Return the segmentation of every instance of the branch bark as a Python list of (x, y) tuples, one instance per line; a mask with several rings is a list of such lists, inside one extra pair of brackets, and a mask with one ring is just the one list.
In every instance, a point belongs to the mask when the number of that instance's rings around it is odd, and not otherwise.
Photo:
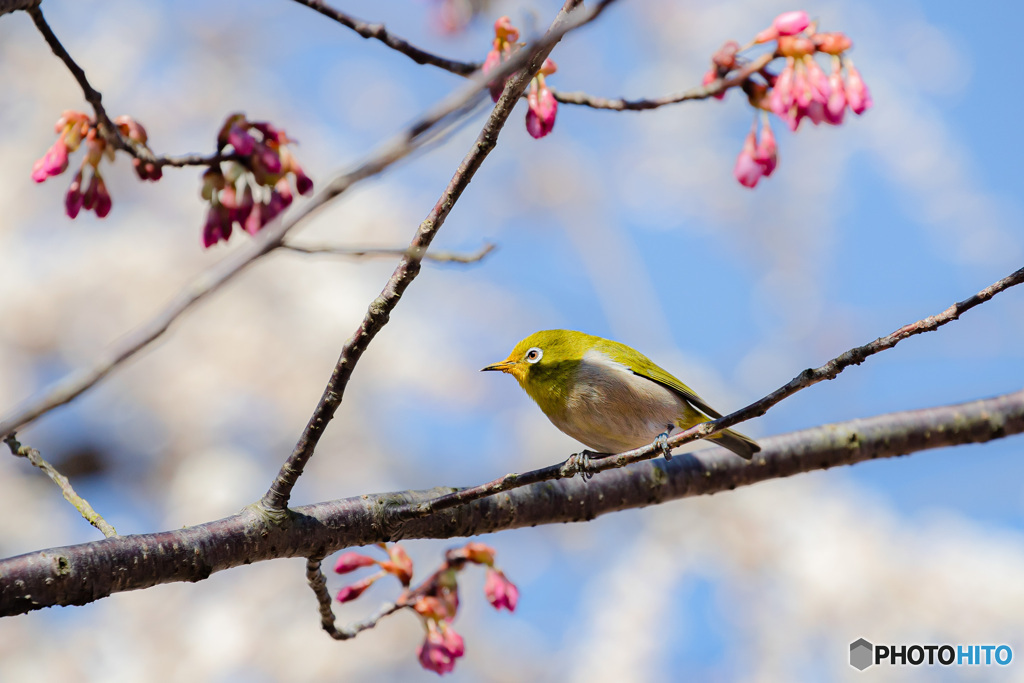
[(322, 557), (346, 547), (410, 538), (450, 538), (544, 524), (583, 521), (611, 512), (721, 491), (796, 474), (947, 446), (988, 441), (1024, 432), (1024, 390), (1005, 396), (955, 405), (896, 413), (813, 428), (760, 440), (762, 450), (756, 462), (748, 463), (718, 448), (600, 473), (587, 483), (578, 478), (545, 482), (496, 495), (418, 519), (404, 520), (395, 512), (454, 490), (449, 488), (367, 495), (290, 509), (284, 524), (272, 519), (253, 504), (235, 516), (197, 526), (150, 534), (124, 536), (30, 553), (0, 561), (0, 616), (15, 615), (49, 606), (85, 604), (118, 592), (141, 589), (164, 583), (203, 580), (212, 573), (258, 561), (288, 557)]

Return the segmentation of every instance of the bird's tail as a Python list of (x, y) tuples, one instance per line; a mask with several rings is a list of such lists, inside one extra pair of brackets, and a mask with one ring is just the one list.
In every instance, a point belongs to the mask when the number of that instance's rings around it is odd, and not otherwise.
[(711, 436), (709, 438), (717, 441), (722, 446), (739, 456), (747, 460), (751, 459), (755, 453), (761, 450), (756, 441), (738, 432), (728, 429)]

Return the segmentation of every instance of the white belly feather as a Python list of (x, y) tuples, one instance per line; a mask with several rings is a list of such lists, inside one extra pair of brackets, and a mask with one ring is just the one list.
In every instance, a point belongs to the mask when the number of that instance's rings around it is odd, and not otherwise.
[(609, 358), (606, 354), (592, 349), (584, 355), (567, 401), (567, 408), (561, 416), (550, 416), (553, 423), (561, 430), (597, 452), (618, 453), (648, 444), (661, 434), (672, 431), (679, 419), (688, 424), (705, 418), (675, 393), (650, 379), (634, 374), (628, 367)]

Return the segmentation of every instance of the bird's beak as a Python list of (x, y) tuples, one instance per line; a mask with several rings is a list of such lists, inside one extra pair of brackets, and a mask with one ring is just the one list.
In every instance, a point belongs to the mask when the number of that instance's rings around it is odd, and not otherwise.
[(511, 359), (506, 359), (504, 361), (490, 365), (481, 369), (481, 371), (500, 371), (506, 373), (510, 373), (516, 362)]

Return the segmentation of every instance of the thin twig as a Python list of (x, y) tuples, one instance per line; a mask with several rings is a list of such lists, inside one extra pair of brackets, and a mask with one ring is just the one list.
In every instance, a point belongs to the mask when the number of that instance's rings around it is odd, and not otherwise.
[(611, 0), (605, 0), (592, 11), (580, 13), (578, 19), (569, 22), (554, 33), (547, 34), (530, 50), (522, 50), (486, 77), (477, 75), (470, 78), (466, 86), (448, 96), (429, 110), (405, 130), (379, 147), (353, 170), (333, 179), (308, 202), (289, 217), (268, 225), (253, 239), (202, 274), (176, 296), (164, 310), (98, 359), (92, 365), (64, 378), (38, 399), (24, 403), (0, 421), (0, 435), (8, 434), (55, 408), (71, 401), (101, 380), (116, 367), (160, 337), (180, 315), (230, 280), (256, 260), (278, 247), (288, 233), (353, 185), (382, 171), (440, 137), (465, 114), (472, 111), (485, 95), (487, 84), (493, 79), (503, 79), (524, 66), (536, 50), (549, 47), (566, 32), (595, 18)]
[[(390, 314), (407, 288), (420, 271), (420, 258), (404, 255), (380, 295), (372, 301), (359, 327), (345, 344), (321, 398), (293, 450), (259, 504), (269, 514), (279, 514), (285, 511), (291, 492), (323, 433), (339, 406), (352, 371), (370, 342), (389, 320)], [(493, 109), (472, 147), (465, 157), (434, 207), (419, 227), (410, 245), (411, 250), (427, 249), (450, 212), (497, 141), (497, 137), (522, 93), (543, 61), (566, 32), (595, 18), (614, 0), (603, 0), (588, 12), (579, 13), (579, 20), (569, 21), (570, 12), (581, 0), (566, 0), (551, 27), (531, 48), (522, 50), (518, 57), (526, 60), (521, 69), (507, 81), (502, 95)]]
[(333, 600), (326, 586), (326, 580), (321, 567), (323, 558), (307, 558), (306, 571), (307, 581), (317, 598), (322, 627), (334, 640), (347, 640), (353, 638), (361, 632), (373, 628), (382, 619), (409, 605), (394, 603), (385, 603), (379, 607), (377, 611), (365, 619), (348, 625), (339, 629), (336, 625), (336, 618), (332, 608)]
[[(851, 349), (816, 369), (807, 369), (787, 384), (761, 399), (733, 413), (718, 419), (696, 425), (669, 438), (668, 445), (673, 448), (689, 442), (705, 438), (739, 423), (764, 414), (774, 405), (801, 390), (822, 381), (834, 378), (850, 365), (858, 365), (870, 356), (893, 347), (902, 340), (914, 335), (934, 330), (956, 319), (965, 312), (1003, 291), (1024, 281), (1024, 267), (969, 298), (951, 306), (941, 313), (904, 326), (892, 333), (867, 344)], [(433, 500), (405, 506), (394, 513), (400, 516), (416, 517), (424, 516), (504, 491), (541, 482), (573, 476), (582, 470), (591, 474), (654, 458), (662, 453), (661, 446), (657, 442), (616, 455), (592, 459), (582, 465), (575, 456), (559, 464), (519, 474), (508, 474), (485, 484), (456, 491)], [(756, 454), (750, 466), (766, 463), (764, 454)]]
[[(659, 97), (633, 100), (604, 98), (593, 96), (583, 92), (561, 92), (551, 89), (556, 101), (567, 104), (585, 106), (597, 109), (642, 111), (686, 101), (707, 99), (742, 83), (753, 74), (759, 71), (775, 58), (773, 54), (764, 54), (739, 70), (735, 76), (682, 92)], [(351, 29), (364, 38), (376, 39), (419, 64), (428, 64), (460, 76), (469, 76), (483, 65), (478, 62), (466, 62), (448, 59), (424, 50), (387, 31), (384, 25), (379, 23), (373, 24), (359, 20), (328, 5), (320, 0), (293, 0)]]
[(322, 254), (355, 257), (386, 257), (397, 256), (437, 262), (450, 262), (468, 264), (480, 261), (497, 247), (492, 243), (487, 243), (476, 253), (442, 252), (427, 251), (422, 248), (351, 247), (347, 247), (323, 245), (302, 245), (286, 242), (280, 248), (306, 254)]
[(45, 472), (50, 479), (60, 488), (64, 498), (76, 508), (85, 520), (102, 532), (107, 538), (117, 536), (115, 529), (100, 515), (95, 511), (87, 501), (75, 492), (69, 480), (42, 457), (38, 450), (22, 445), (17, 439), (15, 434), (11, 433), (4, 438), (4, 442), (9, 448), (13, 455), (27, 458), (31, 464)]
[(418, 48), (407, 41), (388, 32), (383, 24), (379, 23), (372, 24), (355, 18), (334, 8), (319, 0), (293, 0), (351, 29), (364, 38), (377, 40), (394, 50), (407, 56), (417, 63), (431, 65), (461, 76), (467, 76), (478, 70), (482, 64), (447, 59)]
[[(54, 605), (85, 604), (116, 593), (168, 583), (205, 580), (211, 573), (266, 560), (289, 557), (322, 557), (344, 548), (412, 538), (451, 538), (547, 524), (587, 521), (603, 514), (694, 496), (707, 495), (797, 474), (949, 446), (984, 442), (1024, 433), (1024, 390), (994, 398), (855, 420), (759, 439), (762, 449), (753, 465), (718, 447), (603, 472), (586, 483), (579, 478), (545, 482), (495, 495), (431, 516), (410, 520), (392, 514), (404, 505), (436, 499), (439, 489), (364, 495), (294, 508), (287, 524), (280, 524), (252, 505), (236, 515), (200, 525), (149, 534), (131, 535), (38, 551), (0, 560), (0, 616), (11, 616)], [(978, 471), (979, 482), (994, 472)]]
[(597, 109), (624, 111), (642, 111), (691, 100), (703, 100), (720, 94), (730, 88), (742, 85), (750, 76), (766, 67), (775, 57), (774, 53), (766, 53), (753, 60), (738, 70), (735, 74), (724, 79), (718, 79), (707, 84), (678, 93), (650, 99), (627, 100), (622, 98), (609, 99), (592, 96), (582, 92), (561, 92), (552, 90), (555, 99), (561, 103), (586, 106)]

